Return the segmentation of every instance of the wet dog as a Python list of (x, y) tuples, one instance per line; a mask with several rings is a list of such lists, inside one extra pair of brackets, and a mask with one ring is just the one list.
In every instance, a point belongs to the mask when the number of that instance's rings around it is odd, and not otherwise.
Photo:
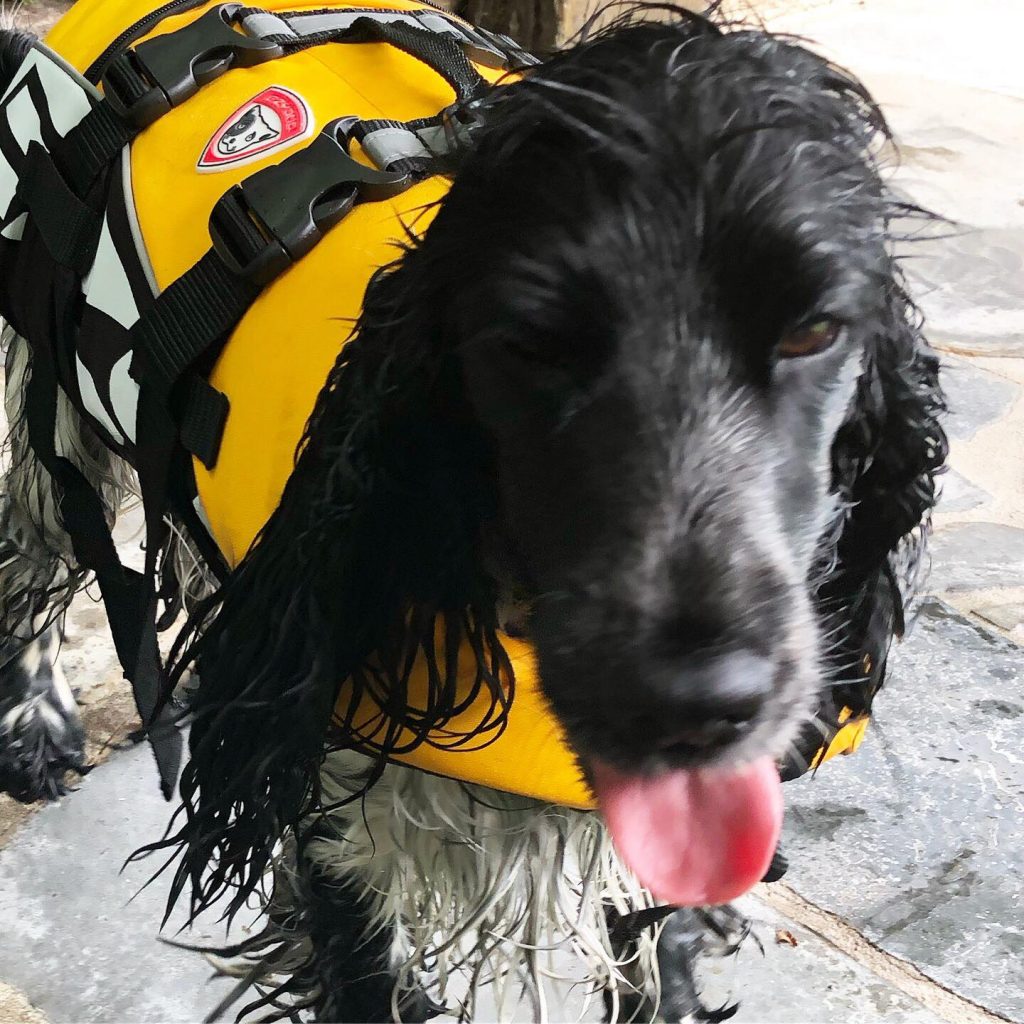
[[(887, 132), (880, 112), (857, 80), (793, 42), (679, 13), (662, 22), (627, 20), (565, 51), (473, 105), (474, 135), (434, 222), (368, 288), (360, 321), (316, 404), (286, 493), (257, 544), (217, 592), (200, 598), (176, 653), (176, 672), (197, 665), (200, 681), (181, 792), (187, 812), (163, 844), (183, 851), (172, 892), (190, 887), (196, 912), (227, 895), (233, 911), (273, 872), (268, 931), (233, 950), (255, 962), (266, 1005), (312, 1007), (320, 1020), (422, 1019), (444, 1003), (471, 1017), (477, 992), (489, 980), (508, 1005), (524, 998), (543, 1017), (546, 950), (572, 950), (613, 1018), (681, 1017), (698, 1007), (679, 939), (702, 920), (696, 910), (670, 916), (657, 905), (718, 903), (755, 880), (776, 837), (781, 807), (777, 763), (800, 746), (824, 706), (869, 707), (916, 579), (945, 449), (937, 368), (894, 256), (894, 223), (910, 211), (889, 195), (874, 154)], [(53, 649), (30, 639), (80, 585), (48, 481), (25, 444), (21, 400), (32, 360), (22, 339), (8, 337), (7, 403), (14, 438), (1, 549), (4, 780), (22, 795), (58, 791), (64, 769), (80, 764), (80, 738), (67, 697), (39, 684)], [(497, 695), (481, 736), (509, 712), (500, 699), (505, 634), (524, 630), (536, 651), (542, 688), (595, 794), (600, 813), (572, 810), (417, 772), (391, 762), (399, 732), (369, 755), (354, 752), (355, 717), (330, 714), (343, 678), (420, 736), (446, 727), (457, 710), (450, 653), (462, 644), (476, 659), (478, 691)], [(62, 442), (116, 503), (120, 469), (68, 407), (59, 418)], [(432, 679), (426, 707), (407, 704), (408, 663), (425, 653)]]

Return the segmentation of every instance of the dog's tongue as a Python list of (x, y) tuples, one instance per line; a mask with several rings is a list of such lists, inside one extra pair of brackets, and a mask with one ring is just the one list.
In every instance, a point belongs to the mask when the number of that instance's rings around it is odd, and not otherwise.
[(620, 855), (640, 880), (657, 898), (676, 905), (725, 904), (748, 890), (763, 877), (773, 856), (781, 828), (783, 804), (780, 779), (773, 759), (766, 757), (743, 767), (670, 771), (651, 778), (626, 775), (601, 762), (592, 763), (592, 779), (596, 797)]

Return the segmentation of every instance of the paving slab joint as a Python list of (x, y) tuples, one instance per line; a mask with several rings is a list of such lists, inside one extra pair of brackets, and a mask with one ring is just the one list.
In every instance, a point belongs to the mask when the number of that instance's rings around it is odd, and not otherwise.
[(916, 1001), (949, 1024), (1020, 1024), (1014, 1019), (995, 1012), (949, 989), (927, 975), (913, 964), (883, 950), (838, 915), (813, 903), (784, 883), (757, 886), (756, 896), (773, 909), (793, 920), (853, 960)]

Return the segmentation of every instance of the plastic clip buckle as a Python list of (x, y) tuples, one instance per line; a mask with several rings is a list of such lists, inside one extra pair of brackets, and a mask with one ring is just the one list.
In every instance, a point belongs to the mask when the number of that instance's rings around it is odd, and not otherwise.
[(233, 20), (243, 4), (229, 3), (212, 8), (195, 21), (177, 31), (148, 40), (121, 54), (111, 65), (103, 77), (104, 94), (114, 111), (127, 123), (141, 130), (195, 94), (199, 89), (234, 67), (250, 67), (284, 55), (283, 47), (275, 43), (245, 35), (235, 30)]
[(352, 128), (360, 121), (357, 117), (344, 117), (328, 123), (312, 143), (279, 164), (261, 170), (227, 192), (213, 208), (209, 228), (215, 250), (233, 272), (263, 287), (310, 251), (328, 229), (344, 218), (358, 202), (385, 200), (405, 191), (414, 181), (408, 173), (384, 172), (357, 162), (348, 151)]

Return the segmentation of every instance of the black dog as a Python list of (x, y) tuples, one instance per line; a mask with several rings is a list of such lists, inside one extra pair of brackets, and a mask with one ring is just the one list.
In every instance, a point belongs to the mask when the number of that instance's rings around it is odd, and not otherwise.
[[(325, 1021), (425, 1016), (436, 1001), (462, 999), (467, 1017), (483, 980), (521, 983), (541, 1014), (540, 947), (557, 940), (579, 953), (614, 1014), (691, 1012), (693, 991), (666, 976), (659, 1010), (657, 934), (619, 927), (652, 901), (619, 864), (604, 827), (639, 878), (671, 903), (716, 902), (722, 889), (709, 833), (731, 829), (724, 803), (754, 832), (757, 806), (773, 799), (774, 760), (786, 756), (823, 707), (869, 707), (915, 580), (945, 448), (937, 370), (893, 255), (893, 219), (912, 212), (889, 196), (873, 154), (886, 126), (862, 85), (793, 42), (676, 13), (667, 22), (624, 22), (564, 52), (473, 106), (474, 134), (435, 222), (367, 291), (362, 318), (318, 400), (283, 500), (257, 544), (219, 591), (198, 604), (176, 654), (177, 673), (195, 664), (201, 677), (182, 790), (187, 816), (163, 844), (184, 850), (172, 893), (191, 885), (194, 911), (228, 893), (236, 911), (274, 863), (278, 880), (268, 934), (240, 947), (283, 979), (263, 1000), (312, 1006)], [(537, 651), (543, 687), (598, 797), (603, 819), (385, 765), (400, 736), (357, 755), (356, 698), (368, 698), (419, 734), (444, 728), (456, 711), (454, 649), (467, 641), (477, 660), (477, 690), (497, 695), (481, 734), (501, 723), (507, 597), (529, 608), (523, 625)], [(412, 708), (404, 697), (413, 653), (426, 653), (434, 684), (427, 707)], [(351, 710), (328, 727), (341, 679), (353, 679)]]

